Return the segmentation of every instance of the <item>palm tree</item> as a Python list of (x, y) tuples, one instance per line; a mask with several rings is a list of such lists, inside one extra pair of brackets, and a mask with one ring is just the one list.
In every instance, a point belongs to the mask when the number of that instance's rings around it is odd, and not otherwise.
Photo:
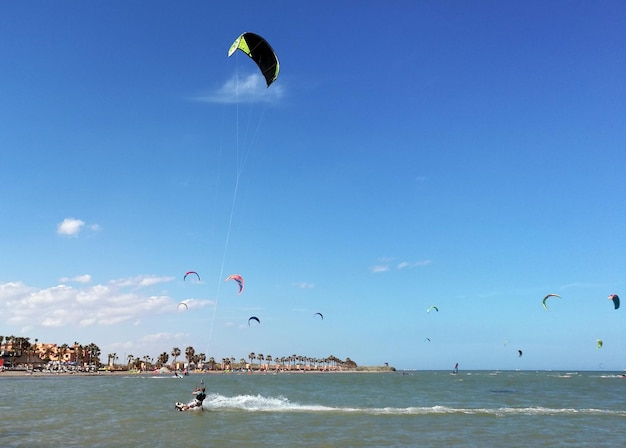
[(49, 345), (47, 345), (44, 350), (43, 355), (43, 361), (48, 362), (50, 362), (50, 357), (54, 352), (53, 348)]
[(112, 353), (107, 355), (107, 365), (113, 369), (114, 369), (115, 365), (115, 361), (119, 358), (118, 357), (116, 353)]
[(151, 359), (148, 354), (143, 356), (144, 364), (144, 369), (147, 371), (149, 367), (149, 362)]
[(271, 367), (271, 363), (273, 359), (272, 355), (267, 355), (265, 358), (268, 364), (268, 369), (269, 371)]
[(348, 356), (345, 361), (345, 365), (349, 368), (356, 368), (357, 366), (356, 362), (352, 361)]
[(172, 350), (171, 354), (174, 358), (173, 365), (174, 365), (174, 369), (176, 372), (177, 368), (176, 362), (177, 358), (181, 353), (180, 349), (178, 347), (174, 347)]
[(185, 350), (185, 355), (187, 359), (188, 365), (188, 366), (193, 362), (193, 358), (195, 354), (195, 350), (192, 346), (188, 346)]
[(257, 358), (259, 361), (259, 372), (262, 368), (262, 361), (265, 359), (263, 354), (259, 354), (258, 353)]
[(94, 343), (90, 343), (86, 348), (89, 356), (89, 364), (92, 364), (96, 366), (96, 368), (100, 366), (100, 361), (99, 357), (101, 353), (101, 351), (99, 347)]
[(58, 361), (62, 364), (64, 361), (65, 356), (69, 349), (69, 345), (65, 343), (58, 347), (57, 354)]
[(256, 354), (253, 352), (251, 352), (248, 356), (248, 357), (250, 360), (250, 367), (252, 371), (252, 364), (254, 359), (256, 359)]
[(132, 362), (134, 358), (134, 355), (130, 354), (127, 357), (127, 369), (130, 369), (131, 367)]
[(201, 365), (203, 370), (206, 359), (206, 355), (203, 353), (201, 353), (194, 356), (194, 363), (196, 364), (197, 368), (200, 368)]
[(84, 347), (77, 342), (75, 340), (74, 345), (74, 362), (75, 360), (77, 366), (83, 367), (85, 355), (84, 351)]
[(162, 366), (166, 364), (169, 358), (169, 353), (168, 355), (165, 351), (158, 356), (158, 360), (159, 366)]
[(30, 363), (30, 354), (32, 345), (29, 341), (30, 337), (25, 337), (27, 338), (22, 338), (21, 344), (22, 350), (22, 355), (26, 352), (27, 364)]
[(31, 339), (28, 337), (20, 337), (18, 338), (17, 339), (17, 343), (19, 350), (19, 357), (22, 357), (25, 351), (28, 354), (31, 345), (29, 341)]

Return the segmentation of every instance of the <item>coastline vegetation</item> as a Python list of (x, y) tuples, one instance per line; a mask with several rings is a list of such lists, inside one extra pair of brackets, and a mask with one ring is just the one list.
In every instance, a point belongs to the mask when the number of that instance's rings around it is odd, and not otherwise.
[(174, 346), (170, 351), (164, 351), (156, 356), (147, 355), (139, 356), (128, 354), (123, 360), (115, 353), (106, 354), (106, 363), (100, 348), (94, 342), (84, 345), (77, 342), (71, 344), (42, 343), (36, 338), (32, 343), (30, 337), (0, 336), (0, 368), (5, 370), (90, 372), (103, 371), (135, 371), (143, 372), (159, 370), (188, 372), (197, 371), (298, 371), (396, 371), (387, 365), (370, 367), (360, 366), (349, 358), (342, 360), (332, 355), (322, 358), (299, 355), (295, 354), (277, 357), (251, 352), (245, 357), (223, 357), (219, 359), (202, 353), (197, 353), (192, 346), (185, 347), (184, 352), (179, 348)]

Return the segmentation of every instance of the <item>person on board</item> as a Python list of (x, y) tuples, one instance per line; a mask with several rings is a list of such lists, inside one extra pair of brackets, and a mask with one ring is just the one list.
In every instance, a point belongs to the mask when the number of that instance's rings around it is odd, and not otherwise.
[(187, 410), (199, 407), (203, 406), (202, 405), (203, 400), (206, 398), (205, 387), (201, 387), (201, 388), (196, 387), (192, 393), (192, 394), (196, 396), (194, 398), (189, 404), (184, 406), (182, 410)]

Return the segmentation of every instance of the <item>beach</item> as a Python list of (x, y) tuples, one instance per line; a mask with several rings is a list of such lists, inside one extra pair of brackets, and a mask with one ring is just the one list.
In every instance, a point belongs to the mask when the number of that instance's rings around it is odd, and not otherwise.
[[(169, 370), (165, 371), (161, 370), (148, 371), (126, 370), (99, 370), (95, 372), (67, 371), (46, 371), (6, 370), (0, 371), (0, 379), (4, 378), (25, 377), (52, 377), (56, 376), (71, 377), (98, 377), (102, 376), (111, 377), (124, 377), (129, 375), (158, 376), (165, 376), (174, 375), (174, 371)], [(299, 369), (283, 370), (255, 370), (251, 373), (258, 375), (279, 373), (277, 374), (298, 373), (314, 374), (335, 373), (388, 373), (397, 370), (393, 367), (385, 366), (364, 366), (350, 369), (343, 368), (332, 370)], [(224, 370), (199, 370), (195, 371), (191, 371), (186, 375), (177, 373), (182, 376), (215, 375), (234, 374), (248, 373), (246, 372)]]

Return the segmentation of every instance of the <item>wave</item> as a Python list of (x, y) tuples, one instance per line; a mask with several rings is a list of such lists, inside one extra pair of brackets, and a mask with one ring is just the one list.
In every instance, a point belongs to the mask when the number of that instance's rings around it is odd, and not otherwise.
[(241, 395), (230, 397), (217, 394), (210, 394), (203, 402), (204, 409), (211, 411), (281, 412), (326, 413), (360, 414), (375, 415), (444, 415), (448, 414), (467, 415), (483, 415), (499, 417), (522, 415), (603, 415), (626, 416), (626, 410), (615, 410), (591, 408), (562, 408), (528, 407), (471, 408), (458, 408), (438, 405), (427, 407), (408, 407), (404, 408), (392, 407), (371, 408), (365, 407), (338, 407), (310, 404), (293, 403), (284, 397), (265, 397), (261, 395)]

